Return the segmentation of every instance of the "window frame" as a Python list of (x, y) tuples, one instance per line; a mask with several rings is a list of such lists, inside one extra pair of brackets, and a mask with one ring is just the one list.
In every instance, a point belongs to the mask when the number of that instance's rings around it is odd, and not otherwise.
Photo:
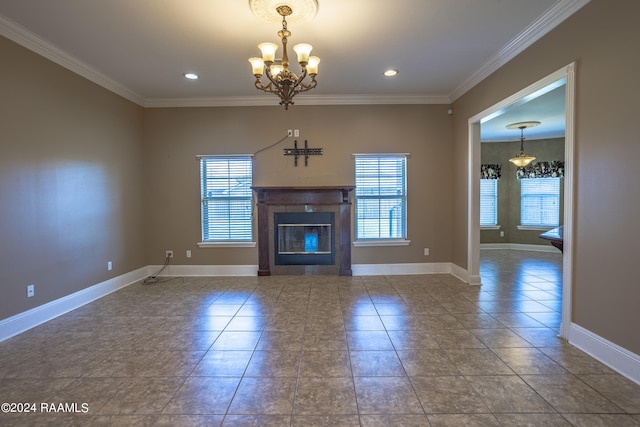
[[(498, 190), (498, 179), (494, 179), (480, 178), (480, 229), (496, 229), (500, 228), (498, 221), (498, 199), (499, 195)], [(482, 221), (483, 215), (483, 205), (486, 209), (486, 204), (487, 203), (483, 204), (483, 196), (492, 198), (491, 204), (493, 205), (493, 212), (491, 216), (494, 221), (490, 223), (484, 223), (484, 225)], [(486, 183), (493, 182), (493, 187), (490, 192), (483, 191), (483, 183), (488, 184)]]
[[(253, 214), (254, 206), (252, 185), (253, 175), (253, 156), (249, 154), (238, 154), (236, 155), (197, 155), (199, 162), (200, 200), (201, 211), (200, 216), (200, 226), (201, 240), (198, 244), (199, 247), (255, 247), (254, 234)], [(217, 225), (222, 232), (226, 229), (227, 237), (222, 236), (221, 232), (207, 231), (207, 226), (212, 224), (211, 216), (207, 214), (207, 207), (215, 204), (221, 204), (223, 212), (225, 203), (229, 221), (218, 220)], [(216, 177), (206, 171), (215, 171), (207, 166), (209, 162), (227, 166), (227, 175), (222, 174)], [(237, 194), (231, 194), (232, 189), (231, 184), (232, 179), (249, 180), (235, 188), (242, 187)], [(224, 189), (226, 185), (228, 194), (225, 196), (210, 195), (213, 189)], [(240, 210), (243, 204), (249, 207), (248, 212), (234, 212), (234, 202), (240, 205)], [(232, 166), (237, 167), (237, 175), (233, 176), (229, 171)], [(216, 181), (219, 183), (214, 185), (210, 184)], [(242, 224), (239, 228), (238, 223)]]
[[(354, 214), (355, 232), (354, 246), (403, 246), (409, 244), (407, 229), (408, 216), (407, 185), (408, 178), (407, 169), (409, 153), (366, 153), (366, 154), (353, 154), (354, 159), (355, 203)], [(380, 191), (389, 187), (382, 184), (381, 180), (386, 178), (380, 171), (381, 161), (388, 161), (395, 164), (390, 165), (390, 168), (402, 167), (400, 173), (387, 175), (386, 179), (392, 181), (400, 179), (400, 184), (393, 187), (399, 194), (391, 194)], [(378, 231), (370, 236), (371, 229), (364, 233), (361, 221), (365, 220), (361, 214), (365, 202), (374, 202), (370, 205), (377, 211), (377, 218), (369, 218), (370, 221), (378, 221)], [(382, 214), (384, 205), (393, 200), (400, 202), (387, 211), (391, 211), (399, 206), (401, 213), (401, 223), (399, 227), (393, 227), (391, 216), (386, 217)], [(377, 174), (374, 168), (366, 172), (366, 165), (360, 162), (375, 160), (377, 164)], [(373, 194), (362, 194), (363, 187), (371, 190)], [(365, 187), (362, 183), (362, 179), (367, 179), (372, 184)], [(388, 233), (382, 232), (382, 225), (385, 221)], [(375, 173), (367, 177), (361, 176), (364, 172)], [(374, 207), (377, 201), (378, 206)]]
[[(517, 229), (525, 230), (527, 229), (544, 230), (554, 228), (560, 226), (561, 182), (559, 177), (546, 177), (542, 178), (524, 178), (520, 179), (520, 224)], [(526, 218), (531, 216), (524, 213), (528, 201), (529, 207), (533, 201), (535, 204), (535, 198), (539, 198), (537, 213), (541, 220), (536, 222), (527, 221)], [(555, 193), (544, 192), (549, 190), (539, 186), (537, 194), (532, 191), (535, 189), (531, 189), (532, 193), (524, 194), (525, 188), (525, 184), (533, 183), (542, 184), (543, 179), (545, 183), (553, 183)], [(553, 212), (553, 222), (543, 222), (542, 219), (545, 215), (545, 212), (551, 211), (542, 206), (550, 200), (555, 207), (555, 212)]]

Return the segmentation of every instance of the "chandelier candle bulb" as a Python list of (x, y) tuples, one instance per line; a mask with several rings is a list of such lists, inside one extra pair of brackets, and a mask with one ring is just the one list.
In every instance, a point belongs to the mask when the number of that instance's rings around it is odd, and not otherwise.
[(275, 61), (275, 54), (278, 47), (275, 43), (266, 42), (258, 44), (258, 48), (262, 51), (262, 59), (266, 64), (271, 63)]
[(254, 76), (259, 77), (257, 76), (262, 76), (263, 72), (264, 64), (263, 60), (261, 58), (253, 57), (249, 59), (250, 64), (251, 63)]
[(297, 55), (298, 61), (302, 66), (306, 66), (309, 60), (310, 53), (312, 49), (312, 45), (305, 43), (298, 43), (293, 48)]
[(307, 66), (307, 71), (309, 75), (314, 76), (318, 74), (318, 66), (320, 62), (320, 58), (316, 56), (310, 56), (309, 59)]
[(275, 77), (283, 71), (283, 66), (278, 64), (273, 64), (268, 68), (270, 68), (270, 72), (273, 77)]

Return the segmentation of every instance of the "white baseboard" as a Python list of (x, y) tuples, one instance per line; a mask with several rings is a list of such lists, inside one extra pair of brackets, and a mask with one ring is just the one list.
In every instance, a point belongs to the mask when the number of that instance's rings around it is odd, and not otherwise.
[(547, 252), (560, 253), (560, 250), (550, 245), (521, 244), (515, 243), (480, 243), (480, 249), (483, 250), (505, 249), (512, 250), (519, 250), (530, 251)]
[(384, 275), (401, 275), (424, 274), (444, 274), (451, 273), (452, 271), (451, 263), (395, 263), (391, 264), (352, 264), (352, 275), (357, 276)]
[[(354, 276), (377, 275), (400, 275), (423, 274), (453, 274), (465, 281), (466, 271), (450, 263), (396, 263), (392, 264), (356, 264), (352, 265), (352, 273)], [(169, 265), (159, 276), (257, 276), (258, 265)], [(162, 266), (149, 266), (152, 271), (158, 271)]]
[(451, 263), (451, 269), (450, 273), (465, 282), (471, 285), (481, 285), (481, 279), (480, 275), (470, 275), (467, 270), (455, 264)]
[[(229, 276), (257, 276), (258, 269), (258, 265), (170, 265), (159, 275), (162, 276)], [(163, 266), (150, 266), (151, 271), (155, 272), (161, 269)]]
[(148, 267), (144, 267), (137, 270), (121, 275), (71, 294), (10, 317), (0, 320), (0, 342), (34, 327), (39, 325), (86, 304), (147, 277), (150, 271)]
[(638, 384), (640, 384), (640, 356), (629, 351), (607, 340), (576, 324), (572, 323), (569, 328), (569, 334), (568, 339), (570, 343), (614, 370)]

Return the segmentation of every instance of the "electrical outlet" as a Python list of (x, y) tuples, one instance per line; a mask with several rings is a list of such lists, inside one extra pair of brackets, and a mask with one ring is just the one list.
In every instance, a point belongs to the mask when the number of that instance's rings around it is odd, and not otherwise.
[(34, 284), (31, 284), (27, 286), (27, 297), (29, 298), (34, 296)]
[(191, 258), (191, 250), (186, 250), (186, 256), (187, 258)]
[(424, 255), (427, 256), (429, 255), (429, 248), (424, 248)]
[(504, 237), (505, 235), (504, 231), (500, 231), (500, 237)]
[(288, 137), (292, 137), (293, 136), (293, 132), (290, 128), (288, 131), (287, 129), (287, 135)]
[(108, 261), (107, 263), (107, 267), (108, 271), (111, 271), (113, 268), (112, 261)]
[(299, 129), (295, 129), (294, 132), (294, 137), (298, 137), (300, 136), (300, 132)]
[(171, 250), (167, 250), (165, 256), (167, 258), (173, 258), (173, 251)]

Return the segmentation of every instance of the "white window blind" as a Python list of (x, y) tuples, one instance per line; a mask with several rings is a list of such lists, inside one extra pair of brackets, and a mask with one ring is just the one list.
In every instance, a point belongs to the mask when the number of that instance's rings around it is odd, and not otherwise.
[(493, 226), (497, 225), (497, 213), (498, 195), (497, 191), (498, 183), (498, 179), (480, 179), (480, 226)]
[(355, 155), (355, 191), (356, 239), (406, 239), (406, 155)]
[(224, 156), (200, 157), (201, 194), (202, 214), (202, 242), (225, 241), (246, 241), (252, 239), (252, 159), (248, 156)]
[(521, 179), (521, 225), (528, 226), (559, 226), (560, 188), (560, 178), (534, 178), (532, 179)]

